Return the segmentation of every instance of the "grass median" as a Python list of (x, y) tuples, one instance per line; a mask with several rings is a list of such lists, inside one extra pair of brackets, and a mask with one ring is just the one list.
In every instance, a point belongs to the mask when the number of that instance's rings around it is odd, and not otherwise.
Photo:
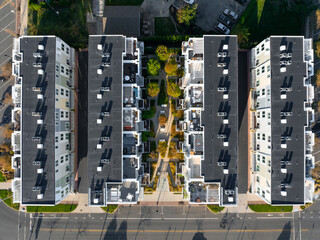
[(106, 207), (100, 207), (106, 212), (112, 214), (113, 213), (117, 210), (119, 206), (117, 205), (109, 205)]
[(13, 203), (12, 200), (12, 191), (8, 190), (0, 190), (0, 197), (6, 205), (7, 205), (12, 208), (16, 210), (19, 210), (20, 205), (18, 204), (20, 203)]
[(249, 205), (249, 207), (252, 211), (257, 212), (292, 212), (293, 207), (291, 206), (273, 206), (266, 204), (253, 204)]
[(77, 204), (57, 204), (59, 205), (51, 206), (27, 206), (27, 212), (71, 212), (75, 210), (77, 206)]

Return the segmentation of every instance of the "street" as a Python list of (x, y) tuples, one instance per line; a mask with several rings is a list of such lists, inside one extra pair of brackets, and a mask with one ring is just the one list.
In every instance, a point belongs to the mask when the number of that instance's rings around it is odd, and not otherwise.
[(150, 206), (122, 206), (113, 214), (70, 214), (50, 213), (44, 214), (38, 213), (34, 214), (17, 212), (10, 209), (2, 203), (0, 203), (0, 213), (2, 220), (0, 225), (2, 233), (0, 239), (109, 239), (206, 239), (277, 239), (281, 240), (292, 239), (319, 239), (320, 229), (320, 213), (319, 209), (320, 202), (318, 201), (309, 208), (302, 212), (288, 213), (250, 213), (236, 214), (238, 213), (213, 214), (204, 206), (160, 206), (156, 207)]

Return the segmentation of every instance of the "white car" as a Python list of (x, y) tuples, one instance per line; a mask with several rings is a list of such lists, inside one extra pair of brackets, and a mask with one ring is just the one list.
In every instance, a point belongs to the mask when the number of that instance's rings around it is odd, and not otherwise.
[(225, 9), (224, 12), (225, 15), (230, 16), (234, 19), (236, 20), (238, 17), (238, 16), (235, 12), (228, 10), (230, 9)]
[(228, 35), (230, 33), (230, 29), (225, 26), (224, 24), (220, 23), (217, 25), (218, 30), (222, 31), (224, 34)]
[(182, 0), (185, 2), (189, 4), (193, 4), (194, 2), (194, 0)]

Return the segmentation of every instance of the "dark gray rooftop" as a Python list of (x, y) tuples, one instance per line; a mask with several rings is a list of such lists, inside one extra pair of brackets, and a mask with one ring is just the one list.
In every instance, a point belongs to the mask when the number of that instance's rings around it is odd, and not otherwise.
[(136, 37), (140, 36), (140, 7), (138, 6), (105, 6), (103, 16), (106, 17), (105, 33), (108, 34), (121, 34), (127, 36), (132, 36)]
[[(272, 167), (271, 184), (271, 200), (272, 204), (304, 204), (304, 176), (305, 178), (304, 138), (307, 114), (304, 110), (304, 102), (306, 99), (306, 90), (304, 86), (304, 78), (306, 74), (306, 63), (303, 62), (304, 58), (303, 51), (303, 37), (270, 37), (271, 49), (271, 128), (272, 143), (271, 150)], [(280, 45), (286, 45), (286, 53), (292, 53), (292, 64), (286, 67), (286, 72), (280, 73)], [(287, 99), (280, 99), (280, 87), (291, 87), (292, 91), (287, 93)], [(287, 124), (280, 124), (281, 115), (281, 111), (292, 112), (293, 116), (287, 117)], [(281, 148), (281, 136), (288, 136), (293, 139), (287, 142), (287, 148)], [(281, 161), (289, 161), (293, 164), (286, 167), (288, 173), (281, 173)], [(292, 187), (287, 189), (287, 196), (281, 196), (281, 184), (288, 184)]]
[[(202, 113), (202, 122), (204, 126), (204, 159), (201, 164), (202, 168), (202, 174), (206, 183), (215, 182), (220, 182), (223, 189), (235, 190), (237, 186), (237, 172), (238, 150), (238, 69), (237, 65), (238, 57), (238, 49), (236, 36), (204, 36), (204, 110)], [(227, 57), (221, 58), (217, 56), (218, 52), (222, 52), (223, 44), (228, 44)], [(223, 99), (224, 92), (218, 91), (218, 87), (227, 87), (228, 99)], [(227, 200), (228, 196), (222, 193), (222, 200), (223, 204), (230, 204)], [(217, 116), (218, 112), (227, 112), (227, 117)], [(218, 67), (217, 62), (225, 62), (227, 67)], [(226, 162), (226, 167), (218, 166), (218, 162)], [(222, 70), (228, 68), (228, 74), (224, 75)], [(227, 167), (229, 174), (224, 174), (223, 169)], [(223, 124), (223, 118), (228, 119), (228, 124)], [(225, 147), (222, 141), (227, 141), (229, 146)], [(227, 138), (218, 138), (222, 134)]]
[[(22, 78), (22, 164), (22, 204), (55, 204), (55, 120), (55, 61), (56, 37), (32, 37), (24, 37), (20, 39), (20, 49), (23, 54), (23, 61), (20, 66), (20, 74)], [(33, 91), (33, 87), (42, 87), (43, 100), (37, 100), (37, 96), (38, 92)], [(45, 53), (41, 59), (32, 56), (37, 52)], [(43, 117), (32, 116), (32, 112), (41, 112)], [(43, 63), (43, 67), (34, 67), (33, 63)], [(44, 51), (37, 50), (39, 44), (44, 45)], [(43, 119), (43, 125), (37, 125), (37, 119)], [(37, 168), (43, 168), (43, 174), (37, 174)], [(38, 69), (43, 69), (44, 75), (38, 75)], [(43, 149), (37, 149), (37, 144), (43, 143)], [(34, 141), (33, 137), (41, 137), (42, 141)], [(43, 194), (43, 199), (37, 199), (37, 194)], [(41, 187), (41, 191), (33, 189), (35, 186)], [(40, 161), (40, 165), (36, 165), (34, 161)]]
[[(91, 190), (91, 199), (96, 198), (104, 200), (103, 190), (106, 182), (122, 182), (122, 88), (122, 54), (125, 50), (125, 37), (121, 36), (89, 36), (88, 88), (88, 185)], [(109, 67), (100, 67), (103, 63), (102, 60), (110, 63)], [(110, 57), (106, 59), (101, 57), (103, 53), (109, 53)], [(111, 91), (101, 91), (101, 87), (109, 87)], [(111, 116), (101, 116), (101, 112), (109, 112)], [(109, 137), (110, 141), (101, 141), (101, 137)], [(110, 163), (101, 163), (101, 159), (109, 159)], [(97, 49), (98, 44), (102, 44), (103, 51)], [(103, 69), (101, 74), (97, 74), (97, 68)], [(97, 99), (97, 94), (102, 94), (102, 99)], [(102, 123), (97, 125), (97, 119), (102, 119)], [(97, 144), (102, 144), (102, 148), (97, 150)], [(102, 171), (97, 171), (98, 166), (102, 167)], [(93, 205), (93, 202), (88, 203)]]

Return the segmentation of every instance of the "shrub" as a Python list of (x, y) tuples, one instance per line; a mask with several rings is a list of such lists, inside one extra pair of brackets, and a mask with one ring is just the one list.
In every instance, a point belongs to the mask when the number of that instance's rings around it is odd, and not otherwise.
[(316, 74), (316, 83), (317, 87), (320, 87), (320, 69), (319, 69)]
[(317, 58), (320, 58), (320, 41), (316, 41), (315, 44), (315, 51)]
[(177, 19), (179, 23), (182, 23), (188, 26), (195, 20), (196, 14), (196, 10), (198, 5), (196, 4), (192, 5), (188, 5), (179, 9), (177, 12)]
[(175, 80), (168, 80), (167, 83), (167, 91), (168, 95), (169, 95), (176, 98), (177, 96), (178, 98), (181, 94), (181, 91), (179, 87), (174, 81)]
[(177, 74), (177, 69), (178, 71), (177, 63), (173, 60), (175, 59), (172, 59), (166, 63), (165, 67), (165, 71), (167, 75), (172, 76), (176, 76)]
[(167, 117), (164, 115), (160, 115), (159, 117), (159, 121), (160, 125), (165, 125), (167, 121)]
[(159, 45), (156, 50), (156, 54), (159, 60), (164, 62), (167, 61), (170, 55), (170, 53), (168, 51), (167, 47), (163, 45)]
[(320, 9), (317, 9), (316, 12), (316, 29), (318, 30), (320, 27)]
[(159, 84), (156, 82), (150, 82), (149, 84), (148, 82), (147, 89), (149, 96), (154, 97), (156, 97), (160, 91)]
[(147, 64), (147, 70), (149, 75), (153, 76), (157, 76), (159, 74), (159, 70), (161, 66), (160, 65), (159, 61), (158, 61), (155, 59), (150, 59), (148, 63)]
[(163, 142), (159, 142), (158, 145), (158, 152), (159, 152), (161, 157), (164, 158), (166, 153), (167, 147), (167, 141)]

